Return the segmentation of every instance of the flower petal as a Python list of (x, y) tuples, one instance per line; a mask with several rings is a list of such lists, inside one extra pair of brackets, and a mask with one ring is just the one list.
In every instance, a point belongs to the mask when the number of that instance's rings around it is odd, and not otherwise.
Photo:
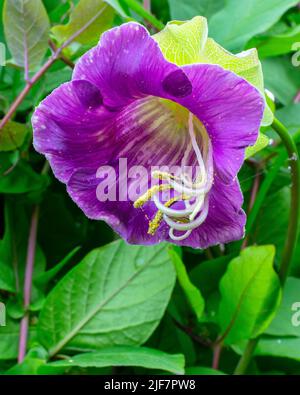
[[(146, 192), (154, 184), (151, 175), (151, 168), (167, 166), (171, 168), (175, 166), (180, 166), (189, 145), (188, 131), (183, 127), (179, 126), (172, 110), (157, 98), (150, 97), (135, 101), (116, 114), (115, 118), (106, 137), (108, 142), (114, 147), (113, 155), (108, 155), (105, 149), (98, 149), (99, 166), (82, 168), (77, 169), (73, 174), (68, 183), (68, 192), (89, 218), (106, 220), (127, 242), (138, 244), (152, 244), (164, 240), (168, 237), (168, 227), (163, 223), (153, 237), (148, 234), (149, 223), (154, 217), (157, 212), (154, 202), (150, 201), (140, 208), (133, 208), (133, 202)], [(97, 196), (97, 189), (101, 187), (101, 182), (108, 179), (109, 175), (101, 177), (101, 164), (103, 167), (103, 173), (107, 173), (107, 166), (114, 170), (110, 182), (112, 195), (116, 197), (115, 201), (101, 201), (101, 196)], [(187, 158), (187, 163), (196, 166), (192, 151)], [(102, 141), (106, 147), (104, 135)]]
[[(193, 231), (189, 238), (181, 243), (201, 247), (220, 242), (227, 242), (242, 236), (245, 216), (241, 209), (242, 197), (235, 177), (243, 161), (245, 148), (255, 142), (263, 112), (264, 102), (257, 90), (241, 78), (215, 65), (194, 65), (180, 68), (164, 59), (158, 46), (141, 24), (129, 23), (104, 33), (99, 45), (84, 55), (75, 68), (72, 82), (63, 85), (46, 98), (37, 109), (33, 118), (34, 134), (34, 144), (37, 150), (46, 155), (57, 178), (66, 183), (69, 194), (89, 218), (106, 220), (127, 242), (139, 244), (152, 244), (169, 238), (169, 228), (163, 221), (154, 236), (148, 235), (148, 225), (158, 211), (151, 200), (141, 208), (134, 208), (132, 196), (136, 188), (135, 177), (129, 177), (128, 186), (118, 160), (126, 157), (128, 169), (141, 165), (148, 173), (140, 178), (143, 180), (136, 198), (151, 187), (151, 166), (180, 166), (187, 151), (187, 164), (196, 165), (190, 145), (186, 119), (181, 123), (179, 113), (174, 113), (171, 107), (177, 102), (196, 115), (205, 126), (212, 142), (215, 171), (215, 181), (209, 197), (210, 204), (208, 217), (203, 225)], [(113, 171), (107, 176), (116, 196), (115, 201), (101, 201), (97, 193), (100, 183), (99, 170), (108, 167)], [(170, 106), (161, 98), (173, 101)], [(121, 190), (126, 186), (128, 191)]]
[(264, 109), (264, 100), (259, 91), (243, 79), (232, 73), (223, 69), (216, 65), (202, 65), (183, 66), (183, 69), (191, 82), (193, 86), (193, 90), (192, 99), (190, 96), (179, 100), (182, 105), (190, 109), (201, 121), (205, 126), (213, 144), (214, 165), (220, 177), (225, 181), (230, 183), (236, 176), (244, 160), (245, 149), (256, 142)]
[(179, 244), (196, 248), (205, 248), (222, 243), (226, 243), (241, 239), (244, 234), (244, 229), (246, 220), (246, 216), (242, 208), (243, 197), (237, 180), (229, 184), (224, 184), (219, 178), (215, 178), (214, 185), (209, 196), (209, 211), (205, 222), (198, 228), (194, 230), (188, 238), (178, 243)]
[(191, 86), (183, 71), (174, 64), (170, 63), (164, 58), (158, 45), (143, 26), (137, 23), (130, 22), (118, 27), (112, 29), (103, 34), (98, 45), (89, 51), (77, 62), (73, 75), (73, 79), (85, 79), (91, 82), (99, 88), (104, 98), (104, 103), (108, 106), (115, 108), (129, 104), (133, 99), (141, 98), (145, 95), (163, 96), (163, 92), (162, 81), (166, 80), (166, 86), (173, 71), (181, 74), (171, 79), (177, 84), (176, 92), (180, 91), (181, 96), (190, 93)]
[(62, 85), (51, 93), (39, 106), (36, 110), (32, 119), (34, 134), (34, 147), (39, 152), (45, 154), (50, 163), (55, 176), (62, 182), (67, 182), (71, 175), (77, 168), (92, 166), (93, 163), (98, 163), (99, 156), (98, 152), (100, 147), (104, 148), (101, 142), (101, 133), (109, 127), (113, 115), (106, 108), (102, 106), (102, 96), (97, 87), (87, 81), (72, 81)]

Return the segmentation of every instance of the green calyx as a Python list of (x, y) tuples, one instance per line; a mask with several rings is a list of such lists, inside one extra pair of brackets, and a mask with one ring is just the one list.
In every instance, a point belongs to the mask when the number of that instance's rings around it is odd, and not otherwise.
[[(227, 51), (212, 39), (208, 37), (208, 28), (206, 18), (198, 16), (186, 22), (180, 21), (170, 21), (163, 30), (153, 36), (153, 37), (159, 45), (164, 55), (167, 60), (180, 66), (197, 63), (216, 64), (224, 68), (233, 72), (246, 80), (260, 91), (264, 97), (264, 85), (262, 69), (256, 49), (251, 49), (235, 55)], [(267, 102), (262, 122), (262, 126), (267, 126), (271, 124), (273, 120), (273, 114)]]

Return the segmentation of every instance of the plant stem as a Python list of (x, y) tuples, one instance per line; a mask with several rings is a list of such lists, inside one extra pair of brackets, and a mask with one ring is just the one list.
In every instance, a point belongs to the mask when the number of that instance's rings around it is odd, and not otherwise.
[[(259, 190), (261, 175), (260, 171), (260, 167), (257, 167), (256, 170), (255, 178), (252, 186), (250, 198), (248, 208), (248, 214), (251, 212), (255, 203), (257, 195)], [(242, 244), (241, 249), (247, 248), (246, 247), (248, 243), (248, 235), (247, 235), (244, 240)]]
[[(100, 16), (104, 9), (103, 7), (99, 12), (94, 15), (90, 20), (77, 31), (67, 40), (58, 48), (56, 50), (48, 60), (37, 73), (33, 76), (31, 80), (26, 80), (26, 84), (24, 88), (13, 103), (7, 113), (1, 121), (0, 124), (0, 131), (11, 118), (16, 110), (23, 101), (31, 89), (31, 88), (45, 73), (52, 65), (52, 64), (62, 56), (62, 51), (68, 46), (84, 31)], [(63, 61), (66, 61), (66, 59), (63, 55)]]
[(151, 0), (143, 0), (143, 5), (145, 9), (149, 12), (151, 12)]
[(32, 281), (34, 265), (36, 248), (36, 242), (37, 232), (39, 213), (39, 208), (40, 207), (36, 206), (33, 211), (30, 228), (27, 253), (24, 284), (24, 306), (25, 314), (21, 320), (19, 345), (18, 362), (21, 363), (24, 358), (26, 353), (28, 333), (29, 321), (29, 312), (28, 310), (30, 305), (32, 285)]
[[(300, 206), (300, 164), (298, 152), (295, 142), (283, 124), (275, 118), (273, 122), (272, 127), (280, 137), (284, 145), (289, 156), (289, 162), (291, 169), (292, 186), (291, 187), (291, 201), (289, 222), (287, 234), (279, 271), (279, 278), (283, 287), (286, 281), (295, 249), (298, 236), (298, 230)], [(259, 336), (258, 338), (249, 340), (249, 341), (237, 366), (235, 372), (236, 375), (240, 375), (245, 373), (251, 360), (258, 342), (259, 340)]]
[[(68, 66), (73, 69), (74, 69), (75, 65), (74, 62), (73, 62), (62, 53), (61, 53), (59, 57), (59, 59), (65, 63)], [(49, 45), (53, 52), (54, 53), (56, 53), (58, 50), (58, 48), (52, 40), (50, 38), (49, 43)]]
[(134, 11), (143, 18), (152, 24), (156, 29), (161, 30), (164, 28), (164, 24), (160, 21), (152, 14), (145, 9), (142, 4), (141, 4), (135, 0), (124, 0), (128, 7)]
[(255, 338), (257, 339), (253, 339), (249, 340), (242, 356), (239, 361), (234, 373), (236, 375), (241, 375), (245, 373), (251, 361), (254, 352), (259, 340), (259, 338)]
[(280, 169), (283, 165), (286, 159), (286, 152), (282, 151), (279, 155), (276, 160), (271, 169), (262, 183), (260, 188), (256, 196), (255, 202), (249, 214), (246, 226), (246, 233), (249, 234), (254, 224), (262, 204), (270, 188), (278, 173)]
[(223, 344), (222, 342), (218, 342), (214, 345), (213, 350), (213, 359), (212, 368), (218, 370), (219, 368), (219, 364), (221, 353), (223, 349)]
[(275, 118), (272, 127), (278, 134), (286, 148), (289, 156), (289, 162), (291, 170), (291, 177), (292, 181), (291, 190), (291, 201), (289, 222), (286, 240), (280, 266), (279, 275), (282, 284), (283, 286), (288, 275), (290, 265), (295, 249), (298, 235), (298, 231), (300, 203), (300, 164), (298, 152), (295, 142), (283, 124)]
[(11, 106), (7, 113), (1, 121), (0, 124), (0, 129), (2, 129), (11, 118), (16, 110), (23, 101), (31, 89), (34, 84), (38, 81), (57, 59), (55, 55), (55, 53), (33, 77), (30, 81), (27, 81), (25, 86)]

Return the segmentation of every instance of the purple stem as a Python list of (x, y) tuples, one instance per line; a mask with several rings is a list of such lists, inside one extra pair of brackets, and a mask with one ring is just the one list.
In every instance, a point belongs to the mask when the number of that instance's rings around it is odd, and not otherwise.
[(295, 97), (294, 100), (295, 103), (300, 103), (300, 90)]
[(85, 25), (76, 32), (58, 48), (48, 60), (37, 73), (33, 76), (31, 80), (27, 81), (25, 87), (18, 96), (11, 106), (9, 110), (0, 123), (0, 129), (2, 129), (11, 118), (18, 107), (23, 101), (31, 89), (32, 85), (34, 85), (45, 73), (60, 56), (63, 50), (73, 42), (76, 38), (78, 36), (88, 28), (102, 13), (106, 9), (104, 7), (96, 13)]
[(216, 344), (213, 349), (213, 359), (212, 368), (218, 370), (219, 368), (219, 363), (221, 354), (223, 347), (223, 343), (216, 343)]
[(21, 363), (24, 358), (26, 353), (28, 333), (29, 321), (29, 313), (28, 309), (30, 305), (32, 286), (32, 281), (34, 265), (36, 248), (36, 242), (38, 222), (39, 212), (39, 208), (40, 207), (36, 206), (33, 211), (30, 228), (27, 253), (24, 284), (24, 306), (25, 314), (21, 320), (19, 345), (18, 362)]
[(143, 3), (144, 8), (148, 11), (151, 12), (151, 0), (144, 0)]

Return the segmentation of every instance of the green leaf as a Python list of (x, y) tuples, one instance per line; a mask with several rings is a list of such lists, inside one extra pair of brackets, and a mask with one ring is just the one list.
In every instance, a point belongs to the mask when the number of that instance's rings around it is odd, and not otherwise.
[(30, 71), (39, 66), (45, 54), (48, 47), (48, 34), (50, 27), (48, 16), (41, 0), (6, 0), (4, 4), (3, 17), (4, 29), (8, 47), (13, 56), (15, 62), (18, 66), (27, 67)]
[(177, 274), (178, 281), (180, 285), (183, 290), (186, 297), (196, 316), (198, 320), (200, 320), (204, 311), (205, 303), (200, 291), (191, 281), (189, 277), (185, 266), (179, 255), (172, 249), (170, 249), (169, 252)]
[(14, 359), (17, 357), (18, 353), (19, 331), (19, 325), (17, 322), (6, 319), (6, 326), (0, 326), (0, 360), (5, 360)]
[(4, 290), (10, 292), (15, 292), (14, 274), (13, 273), (12, 267), (5, 264), (3, 262), (1, 259), (1, 249), (2, 239), (0, 242), (0, 290)]
[(202, 15), (208, 19), (223, 7), (225, 3), (225, 0), (184, 0), (186, 1), (178, 0), (169, 0), (169, 5), (170, 9), (171, 19), (187, 20), (192, 18), (197, 15)]
[[(269, 327), (265, 333), (269, 335), (278, 336), (296, 336), (300, 337), (300, 319), (298, 311), (299, 311), (300, 307), (300, 279), (291, 277), (289, 277), (285, 285), (283, 295), (283, 299), (281, 304), (274, 319)], [(298, 320), (299, 324), (296, 326), (293, 320), (297, 321), (297, 316), (299, 317)], [(299, 304), (298, 309), (296, 304)]]
[[(7, 197), (5, 201), (4, 215), (5, 223), (5, 232), (2, 240), (0, 240), (0, 271), (3, 273), (7, 272), (7, 277), (5, 277), (6, 284), (2, 284), (3, 290), (14, 292), (22, 292), (24, 282), (25, 266), (28, 243), (28, 235), (30, 223), (30, 219), (27, 211), (20, 201), (18, 201), (14, 198), (9, 198)], [(33, 277), (44, 271), (45, 265), (45, 259), (41, 250), (38, 245), (36, 249)], [(32, 302), (35, 302), (37, 295), (35, 287), (32, 288)]]
[(259, 342), (254, 355), (277, 357), (293, 359), (293, 360), (300, 361), (300, 355), (299, 351), (300, 347), (300, 338), (286, 338), (277, 338), (261, 339)]
[(245, 155), (245, 159), (247, 159), (254, 155), (263, 149), (268, 146), (269, 142), (269, 138), (265, 135), (263, 133), (259, 133), (258, 139), (257, 140), (254, 146), (251, 146), (246, 149)]
[(1, 155), (0, 157), (0, 193), (18, 194), (36, 191), (41, 191), (45, 189), (48, 184), (48, 178), (45, 176), (34, 172), (29, 164), (24, 160), (20, 160), (15, 167), (11, 166), (9, 169), (5, 169), (5, 172), (1, 174)]
[(103, 0), (112, 7), (120, 16), (124, 18), (128, 18), (128, 16), (123, 7), (120, 1), (118, 0)]
[(54, 355), (60, 350), (65, 347), (78, 350), (92, 350), (114, 345), (139, 345), (146, 341), (158, 324), (167, 306), (175, 281), (175, 273), (168, 256), (166, 245), (152, 246), (151, 248), (138, 246), (130, 246), (120, 240), (88, 253), (84, 260), (66, 275), (57, 285), (47, 298), (39, 319), (38, 330), (40, 342), (49, 350), (50, 355)]
[(293, 103), (279, 109), (276, 113), (277, 118), (286, 126), (289, 131), (289, 133), (293, 134), (299, 131), (300, 129), (300, 103)]
[(89, 367), (93, 367), (100, 368), (110, 366), (131, 366), (162, 370), (178, 374), (184, 374), (184, 358), (182, 354), (173, 355), (157, 350), (145, 347), (123, 346), (106, 347), (98, 352), (92, 352), (80, 354), (73, 357), (68, 360), (64, 360), (48, 364), (51, 367), (70, 367), (75, 366), (84, 368)]
[(0, 151), (9, 151), (14, 150), (22, 145), (24, 141), (25, 137), (28, 132), (26, 125), (11, 121), (10, 121), (1, 129), (0, 138)]
[[(114, 8), (110, 5), (112, 2), (107, 2), (102, 0), (80, 0), (76, 7), (71, 11), (69, 22), (65, 25), (60, 25), (54, 26), (51, 30), (57, 41), (60, 43), (64, 42), (69, 39), (74, 35), (78, 34), (74, 41), (83, 44), (96, 44), (99, 40), (101, 34), (106, 30), (111, 27), (115, 14)], [(113, 2), (117, 4), (119, 2)]]
[(220, 284), (221, 300), (219, 310), (218, 317), (222, 332), (222, 335), (226, 335), (225, 342), (228, 344), (233, 344), (241, 340), (246, 339), (255, 338), (265, 330), (273, 319), (280, 302), (281, 294), (280, 283), (278, 277), (273, 268), (273, 263), (275, 252), (274, 246), (260, 246), (258, 247), (250, 247), (242, 251), (239, 257), (232, 260), (228, 267), (227, 271), (223, 277)]
[(297, 4), (299, 0), (262, 0), (228, 0), (222, 10), (216, 14), (211, 18), (209, 26), (211, 35), (216, 41), (229, 50), (235, 51), (239, 51), (244, 49), (246, 43), (254, 36), (265, 31), (275, 24), (286, 11)]
[[(18, 352), (19, 336), (20, 326), (19, 322), (7, 318), (6, 322), (6, 326), (0, 326), (0, 360), (12, 360), (17, 358)], [(29, 332), (30, 336), (29, 337), (29, 341), (34, 341), (36, 335), (35, 328), (31, 327)]]
[(277, 57), (279, 58), (270, 58), (262, 60), (262, 64), (265, 80), (265, 85), (267, 89), (271, 91), (280, 102), (285, 105), (291, 104), (300, 88), (299, 69), (293, 66), (289, 58), (283, 58)]
[(200, 288), (202, 293), (206, 299), (210, 294), (218, 290), (218, 286), (221, 279), (225, 272), (230, 261), (235, 255), (225, 255), (220, 257), (202, 262), (194, 267), (189, 274), (192, 281)]
[(264, 58), (286, 54), (291, 52), (294, 42), (300, 42), (300, 26), (295, 26), (285, 30), (284, 32), (278, 33), (274, 32), (273, 34), (263, 34), (251, 40), (247, 46), (250, 48), (252, 47), (256, 47), (258, 51), (260, 58)]
[[(260, 211), (259, 211), (254, 229), (253, 236), (255, 235), (255, 240), (260, 244), (273, 243), (276, 247), (276, 255), (281, 256), (281, 254), (286, 236), (286, 233), (282, 230), (287, 228), (289, 215), (290, 197), (290, 191), (287, 187), (281, 189), (278, 191), (269, 195), (264, 201)], [(270, 226), (271, 223), (274, 226)]]
[(22, 363), (18, 364), (15, 365), (5, 372), (6, 375), (34, 375), (38, 374), (38, 371), (41, 366), (45, 365), (45, 360), (38, 358), (34, 358), (26, 357), (23, 361)]
[(42, 273), (38, 276), (36, 277), (34, 281), (36, 285), (41, 286), (42, 286), (48, 283), (55, 278), (55, 277), (70, 261), (76, 254), (80, 248), (81, 247), (76, 247), (60, 262), (51, 269), (47, 271)]
[(189, 375), (224, 375), (226, 374), (218, 370), (212, 368), (201, 366), (194, 366), (192, 367), (186, 368), (186, 374)]

